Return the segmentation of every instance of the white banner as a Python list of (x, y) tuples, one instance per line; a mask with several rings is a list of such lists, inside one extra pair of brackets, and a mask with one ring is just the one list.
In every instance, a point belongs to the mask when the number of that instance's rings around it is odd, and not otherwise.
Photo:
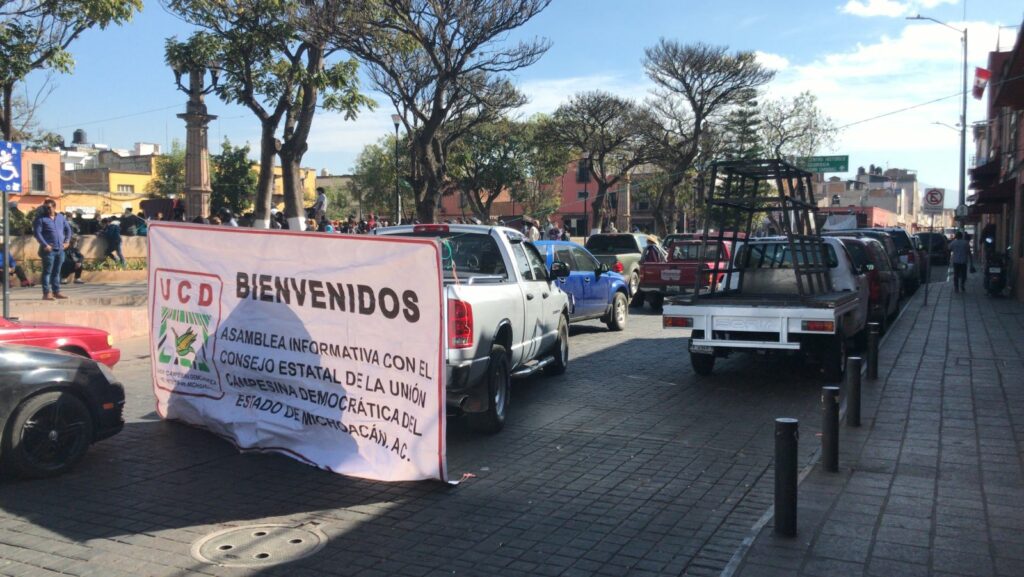
[(232, 441), (239, 449), (279, 452), (336, 473), (387, 481), (446, 479), (442, 293), (440, 254), (436, 243), (429, 239), (354, 236), (155, 223), (148, 232), (152, 371), (159, 415), (203, 427)]

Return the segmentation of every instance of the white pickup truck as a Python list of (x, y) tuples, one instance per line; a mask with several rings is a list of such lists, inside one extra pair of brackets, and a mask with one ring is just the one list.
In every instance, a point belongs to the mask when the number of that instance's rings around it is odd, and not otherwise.
[(791, 245), (785, 237), (768, 237), (747, 240), (736, 249), (733, 261), (733, 272), (721, 286), (694, 294), (670, 298), (663, 309), (663, 327), (689, 337), (689, 351), (694, 371), (701, 375), (712, 373), (716, 357), (726, 357), (733, 352), (804, 352), (821, 360), (824, 376), (827, 381), (838, 381), (843, 375), (848, 339), (865, 329), (868, 311), (868, 288), (863, 275), (859, 274), (841, 242), (834, 238), (822, 238), (829, 290), (801, 296), (793, 266), (792, 246), (801, 253), (800, 245)]
[(567, 263), (554, 262), (549, 272), (544, 258), (521, 233), (511, 228), (469, 225), (426, 224), (376, 229), (375, 234), (436, 238), (441, 245), (447, 308), (446, 385), (448, 406), (465, 414), (471, 427), (482, 432), (497, 432), (503, 428), (508, 410), (511, 378), (531, 375), (543, 369), (547, 374), (561, 374), (566, 370), (569, 356), (568, 320), (569, 308), (568, 298), (554, 280), (570, 275)]

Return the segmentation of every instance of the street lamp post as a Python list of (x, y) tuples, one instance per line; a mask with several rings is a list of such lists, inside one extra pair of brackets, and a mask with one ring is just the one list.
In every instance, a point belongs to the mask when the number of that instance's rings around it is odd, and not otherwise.
[(402, 118), (397, 114), (392, 114), (391, 118), (393, 122), (395, 130), (395, 157), (394, 161), (395, 169), (395, 204), (396, 208), (395, 219), (395, 225), (400, 225), (402, 222), (402, 211), (400, 194), (398, 169), (399, 165), (398, 159), (399, 153), (399, 125)]
[[(927, 20), (939, 24), (957, 32), (962, 35), (962, 65), (963, 69), (962, 76), (962, 102), (960, 122), (960, 158), (958, 207), (965, 205), (966, 175), (966, 126), (968, 69), (967, 65), (968, 33), (966, 26), (961, 30), (937, 19), (919, 15), (907, 17), (908, 20)], [(963, 217), (957, 217), (959, 228), (963, 229)]]

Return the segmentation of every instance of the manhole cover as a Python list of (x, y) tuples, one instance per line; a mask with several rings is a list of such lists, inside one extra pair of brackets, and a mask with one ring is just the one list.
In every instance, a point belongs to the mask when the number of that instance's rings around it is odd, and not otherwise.
[(201, 562), (230, 567), (267, 566), (285, 563), (310, 556), (320, 550), (327, 543), (327, 536), (313, 524), (293, 526), (277, 524), (262, 524), (229, 528), (207, 535), (194, 543), (191, 550), (192, 556)]

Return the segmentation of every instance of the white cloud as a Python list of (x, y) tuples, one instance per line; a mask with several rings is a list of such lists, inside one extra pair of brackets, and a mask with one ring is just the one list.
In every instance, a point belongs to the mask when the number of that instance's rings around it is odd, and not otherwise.
[[(962, 77), (961, 45), (957, 33), (940, 26), (908, 22), (896, 37), (883, 36), (871, 43), (858, 45), (847, 51), (823, 55), (808, 63), (793, 62), (788, 69), (781, 71), (768, 90), (768, 97), (791, 96), (808, 89), (817, 96), (820, 108), (833, 119), (837, 126), (849, 126), (840, 133), (834, 153), (850, 155), (851, 170), (871, 163), (918, 170), (922, 179), (952, 189), (956, 189), (959, 154), (959, 133), (934, 123), (956, 124), (960, 117)], [(951, 26), (970, 29), (968, 66), (985, 65), (989, 49), (997, 44), (998, 26), (983, 22), (953, 22)], [(984, 102), (968, 98), (968, 124), (985, 118)]]
[(787, 69), (790, 65), (790, 61), (783, 56), (776, 54), (759, 51), (755, 51), (756, 58), (759, 63), (772, 70), (781, 71)]
[(880, 16), (892, 18), (914, 14), (920, 9), (930, 9), (942, 4), (954, 4), (959, 0), (914, 0), (902, 2), (895, 0), (849, 0), (839, 9), (843, 13), (864, 17), (873, 17)]

